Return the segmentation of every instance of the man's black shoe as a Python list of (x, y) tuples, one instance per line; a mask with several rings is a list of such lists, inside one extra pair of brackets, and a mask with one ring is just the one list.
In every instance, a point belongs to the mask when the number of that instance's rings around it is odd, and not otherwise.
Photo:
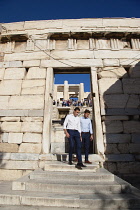
[(82, 170), (82, 167), (81, 166), (77, 164), (76, 166), (75, 164), (75, 168), (80, 169), (78, 170)]
[(78, 163), (77, 165), (79, 165), (81, 167), (88, 167), (82, 163)]
[(70, 162), (67, 164), (72, 165), (73, 164), (72, 161), (68, 161)]

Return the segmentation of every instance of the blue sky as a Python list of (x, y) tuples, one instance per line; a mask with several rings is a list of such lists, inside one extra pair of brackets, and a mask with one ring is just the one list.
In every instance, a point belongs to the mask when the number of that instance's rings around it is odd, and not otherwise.
[[(22, 1), (18, 0), (0, 0), (0, 23), (13, 22), (26, 21), (35, 20), (64, 19), (87, 18), (92, 18), (115, 17), (136, 17), (136, 18), (140, 17), (140, 0), (119, 0), (115, 1), (111, 0), (70, 0), (71, 1), (63, 0), (26, 0)], [(77, 75), (79, 76), (73, 75), (56, 75), (56, 83), (63, 83), (64, 80), (68, 80), (70, 84), (71, 83), (76, 83), (85, 82), (85, 91), (89, 91), (89, 75)]]

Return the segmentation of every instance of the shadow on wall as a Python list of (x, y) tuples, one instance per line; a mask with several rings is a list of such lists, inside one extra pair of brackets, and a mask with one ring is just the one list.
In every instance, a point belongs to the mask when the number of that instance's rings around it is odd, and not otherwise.
[(106, 160), (104, 164), (104, 167), (111, 172), (132, 183), (136, 182), (140, 184), (140, 61), (135, 66), (131, 67), (106, 67), (98, 70), (98, 79), (100, 95), (100, 102), (101, 110), (102, 124), (104, 136), (104, 140)]
[[(4, 162), (3, 164), (3, 160), (4, 154), (1, 150), (0, 148), (0, 168), (4, 168), (5, 164)], [(2, 142), (2, 133), (3, 133), (0, 127), (0, 142)]]

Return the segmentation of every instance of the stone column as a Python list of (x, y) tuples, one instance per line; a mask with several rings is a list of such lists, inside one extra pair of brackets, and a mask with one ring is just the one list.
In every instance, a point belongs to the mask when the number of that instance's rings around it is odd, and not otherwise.
[(53, 72), (53, 68), (47, 68), (46, 84), (45, 97), (45, 103), (44, 116), (43, 133), (42, 149), (43, 153), (50, 153), (51, 136), (51, 129), (52, 123), (51, 124), (52, 115), (51, 117), (52, 113), (52, 109), (53, 105), (52, 107), (53, 95), (53, 87), (54, 83), (53, 79), (54, 77)]
[(69, 93), (69, 88), (68, 81), (64, 81), (64, 92), (63, 96), (64, 100), (68, 100), (69, 98), (69, 96), (68, 91)]
[(57, 101), (57, 85), (54, 85), (53, 98), (53, 100)]
[(93, 97), (93, 117), (94, 131), (95, 143), (95, 147), (97, 154), (102, 154), (103, 156), (104, 152), (104, 149), (103, 134), (101, 120), (100, 106), (99, 101), (99, 95), (98, 84), (96, 68), (92, 67), (91, 70), (91, 78), (92, 90), (95, 94), (95, 97)]
[(84, 83), (80, 83), (79, 88), (79, 100), (82, 101), (80, 100), (84, 99)]

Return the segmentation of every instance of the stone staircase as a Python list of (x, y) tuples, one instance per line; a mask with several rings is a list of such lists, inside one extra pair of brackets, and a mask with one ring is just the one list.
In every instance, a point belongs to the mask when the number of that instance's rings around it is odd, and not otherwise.
[(44, 170), (40, 169), (36, 170), (30, 174), (23, 177), (15, 181), (11, 182), (4, 182), (0, 183), (0, 209), (7, 210), (17, 209), (24, 210), (45, 210), (43, 209), (53, 210), (57, 209), (66, 210), (77, 209), (82, 210), (86, 209), (91, 210), (126, 210), (131, 209), (136, 210), (140, 209), (140, 191), (128, 183), (117, 177), (106, 170), (102, 168), (100, 168), (98, 163), (94, 163), (81, 170), (76, 169), (74, 164), (69, 166), (67, 162), (57, 161), (46, 161), (45, 165)]

